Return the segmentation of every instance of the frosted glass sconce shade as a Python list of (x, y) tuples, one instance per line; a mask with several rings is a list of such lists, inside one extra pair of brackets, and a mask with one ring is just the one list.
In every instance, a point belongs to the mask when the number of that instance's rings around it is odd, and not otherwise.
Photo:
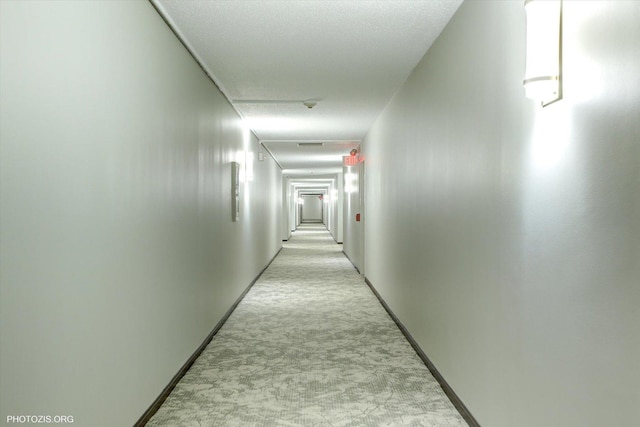
[(562, 72), (561, 68), (562, 48), (562, 25), (561, 21), (562, 7), (562, 0), (525, 0), (526, 20), (527, 29), (526, 34), (526, 69), (524, 83), (526, 97), (539, 101), (543, 107), (562, 98)]

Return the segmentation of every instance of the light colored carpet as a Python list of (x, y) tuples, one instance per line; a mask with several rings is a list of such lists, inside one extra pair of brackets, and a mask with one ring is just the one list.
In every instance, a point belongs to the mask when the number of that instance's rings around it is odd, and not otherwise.
[(325, 229), (317, 225), (307, 225), (300, 228), (238, 306), (221, 329), (146, 426), (463, 426), (467, 425), (394, 323)]

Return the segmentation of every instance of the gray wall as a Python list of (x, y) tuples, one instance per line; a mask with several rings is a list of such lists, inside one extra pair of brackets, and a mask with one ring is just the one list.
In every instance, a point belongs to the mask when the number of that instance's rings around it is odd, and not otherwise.
[[(364, 163), (358, 163), (357, 165), (343, 168), (343, 189), (344, 193), (343, 214), (343, 235), (344, 239), (343, 246), (343, 250), (354, 266), (362, 273), (364, 273), (365, 264), (364, 243), (365, 238), (364, 233), (365, 211), (364, 200)], [(359, 213), (361, 221), (356, 221), (356, 215)]]
[(308, 221), (317, 222), (321, 222), (323, 219), (323, 203), (318, 195), (306, 195), (302, 196), (303, 201), (302, 206), (302, 219), (301, 217), (302, 222)]
[[(282, 200), (281, 237), (283, 241), (289, 240), (291, 236), (291, 223), (295, 221), (291, 216), (293, 211), (291, 207), (294, 202), (293, 199), (293, 192), (291, 183), (289, 178), (282, 178)], [(295, 218), (295, 211), (293, 215)]]
[(542, 109), (523, 96), (525, 14), (521, 1), (465, 2), (365, 138), (363, 152), (366, 157), (366, 275), (482, 425), (494, 427), (637, 425), (640, 395), (640, 121), (640, 1), (564, 2), (564, 101)]
[(330, 231), (334, 239), (338, 243), (343, 243), (343, 206), (344, 196), (342, 192), (343, 182), (342, 174), (339, 174), (335, 179), (331, 186), (330, 193), (330, 201), (331, 223)]
[(231, 222), (230, 161), (244, 162), (244, 151), (259, 152), (257, 140), (242, 128), (240, 118), (199, 68), (148, 2), (118, 1), (0, 2), (1, 177), (0, 182), (1, 282), (0, 418), (4, 424), (7, 415), (72, 415), (79, 426), (124, 426), (133, 424), (281, 246), (281, 172), (272, 159), (254, 163), (254, 181), (243, 185), (240, 222)]

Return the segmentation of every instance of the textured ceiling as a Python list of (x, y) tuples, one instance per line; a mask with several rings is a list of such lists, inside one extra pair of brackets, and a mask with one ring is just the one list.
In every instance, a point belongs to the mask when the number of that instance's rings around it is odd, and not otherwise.
[[(368, 1), (364, 0), (244, 0), (152, 0), (160, 12), (194, 54), (258, 137), (284, 168), (314, 169), (327, 167), (329, 152), (344, 148), (343, 156), (363, 137), (395, 92), (406, 79), (460, 5), (461, 0)], [(324, 151), (299, 150), (296, 142), (325, 140)], [(303, 101), (318, 102), (314, 109), (305, 108)], [(339, 166), (340, 158), (334, 154), (333, 167)]]

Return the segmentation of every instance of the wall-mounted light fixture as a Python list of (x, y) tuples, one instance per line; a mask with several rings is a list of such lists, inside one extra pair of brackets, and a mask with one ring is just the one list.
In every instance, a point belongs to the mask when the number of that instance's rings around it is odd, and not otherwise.
[(236, 223), (239, 219), (240, 211), (240, 164), (237, 162), (231, 162), (231, 197), (232, 217), (232, 221)]
[(526, 69), (524, 83), (526, 97), (540, 102), (543, 107), (562, 99), (562, 0), (525, 0), (526, 20)]

